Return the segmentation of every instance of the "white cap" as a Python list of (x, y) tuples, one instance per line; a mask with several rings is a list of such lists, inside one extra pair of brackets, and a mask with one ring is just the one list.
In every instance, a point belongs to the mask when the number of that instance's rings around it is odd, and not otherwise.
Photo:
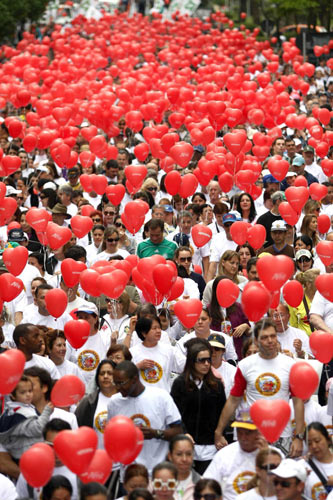
[(98, 308), (97, 307), (94, 303), (90, 302), (86, 302), (86, 303), (81, 305), (78, 309), (73, 312), (76, 314), (82, 312), (89, 314), (97, 314), (95, 315), (99, 316)]
[(302, 144), (303, 143), (299, 140), (301, 139), (295, 138), (294, 141), (295, 142), (295, 146), (298, 146)]
[(302, 257), (304, 256), (310, 259), (313, 259), (313, 257), (310, 251), (306, 249), (300, 249), (302, 250), (298, 250), (295, 255), (296, 260), (298, 260)]
[(42, 188), (43, 189), (51, 189), (55, 191), (57, 190), (57, 186), (54, 182), (50, 181), (50, 182), (45, 183)]
[(6, 196), (15, 195), (22, 193), (22, 191), (20, 190), (18, 190), (13, 187), (9, 185), (7, 186), (6, 187)]
[(271, 227), (271, 232), (274, 231), (287, 231), (286, 224), (283, 220), (276, 220), (278, 221), (274, 221)]
[(288, 173), (287, 171), (286, 178), (289, 177), (295, 177), (293, 176), (297, 177), (297, 173), (295, 172), (289, 171)]
[(281, 461), (280, 465), (275, 469), (270, 472), (277, 476), (285, 479), (294, 477), (298, 479), (303, 482), (305, 482), (307, 478), (307, 472), (305, 467), (301, 461), (296, 461), (292, 459), (288, 458)]
[(49, 171), (45, 165), (39, 164), (36, 168), (36, 170), (42, 172), (47, 172), (45, 173), (49, 172)]

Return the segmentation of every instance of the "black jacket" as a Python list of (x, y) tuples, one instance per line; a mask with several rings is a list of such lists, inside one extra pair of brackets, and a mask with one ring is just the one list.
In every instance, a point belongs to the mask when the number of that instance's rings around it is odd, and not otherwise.
[(96, 409), (98, 403), (99, 389), (84, 397), (80, 402), (76, 409), (75, 414), (77, 418), (78, 424), (79, 427), (84, 426), (92, 427), (93, 429), (93, 424), (94, 416)]
[(184, 375), (179, 375), (175, 380), (172, 386), (171, 394), (180, 412), (185, 431), (191, 435), (197, 444), (205, 445), (214, 444), (214, 432), (217, 426), (220, 415), (226, 401), (224, 386), (219, 380), (216, 392), (209, 388), (204, 381), (200, 389), (196, 387), (194, 390), (188, 390), (185, 385), (185, 379)]

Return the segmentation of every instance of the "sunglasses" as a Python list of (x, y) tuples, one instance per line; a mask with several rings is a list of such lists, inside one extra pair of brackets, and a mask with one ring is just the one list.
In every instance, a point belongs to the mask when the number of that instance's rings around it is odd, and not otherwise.
[(307, 262), (310, 262), (311, 260), (310, 258), (304, 257), (302, 258), (301, 258), (297, 261), (301, 263)]
[(150, 191), (157, 191), (158, 188), (154, 187), (148, 187), (147, 190)]
[(203, 358), (197, 358), (196, 361), (197, 363), (202, 364), (208, 363), (211, 364), (211, 357), (207, 357)]
[(108, 237), (107, 242), (111, 243), (118, 242), (119, 240), (119, 238), (109, 238)]
[(121, 303), (121, 301), (113, 299), (112, 300), (108, 298), (107, 299), (106, 297), (105, 302), (109, 304), (109, 303), (113, 303), (117, 304)]
[(110, 211), (105, 211), (104, 214), (107, 215), (113, 215), (114, 217), (115, 213), (116, 212)]
[(40, 198), (41, 200), (46, 198), (46, 196), (45, 195), (41, 195)]
[(95, 222), (100, 222), (102, 221), (98, 218), (94, 218), (96, 219), (92, 218), (92, 221)]
[(262, 470), (264, 470), (268, 472), (277, 468), (278, 466), (277, 464), (269, 463), (268, 464), (260, 466), (259, 468)]
[(163, 487), (167, 488), (169, 490), (175, 490), (177, 486), (177, 481), (174, 479), (168, 479), (167, 481), (163, 481), (160, 479), (156, 479), (156, 477), (153, 481), (153, 486), (155, 490), (162, 490)]
[(289, 488), (292, 484), (292, 482), (286, 480), (275, 478), (273, 481), (273, 482), (275, 486), (279, 485), (284, 488)]
[(193, 496), (194, 500), (202, 500), (200, 499), (209, 500), (214, 500), (218, 497), (217, 496), (216, 494), (205, 494), (195, 493)]
[(117, 222), (119, 223), (115, 223), (115, 226), (119, 228), (121, 227), (125, 229), (125, 225), (124, 224)]
[(192, 257), (180, 257), (180, 262), (192, 262)]
[(24, 200), (24, 197), (21, 197), (17, 196), (17, 199), (20, 200)]

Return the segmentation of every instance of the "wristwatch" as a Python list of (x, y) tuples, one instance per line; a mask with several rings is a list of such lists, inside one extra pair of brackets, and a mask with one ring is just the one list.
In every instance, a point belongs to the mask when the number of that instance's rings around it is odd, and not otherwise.
[(156, 430), (156, 438), (159, 439), (163, 440), (165, 439), (165, 435), (163, 430), (158, 430), (160, 429)]
[(301, 433), (299, 433), (295, 435), (295, 439), (296, 438), (303, 441), (305, 437), (305, 432)]

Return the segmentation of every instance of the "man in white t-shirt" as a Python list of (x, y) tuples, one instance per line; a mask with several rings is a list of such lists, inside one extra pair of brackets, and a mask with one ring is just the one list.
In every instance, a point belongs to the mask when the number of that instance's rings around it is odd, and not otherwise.
[(313, 358), (313, 354), (310, 348), (308, 335), (302, 330), (289, 325), (290, 313), (287, 305), (281, 302), (276, 309), (272, 310), (269, 313), (276, 326), (278, 340), (281, 346), (281, 352), (288, 351), (298, 358), (304, 359), (307, 355)]
[[(328, 300), (317, 291), (312, 302), (309, 314), (310, 314), (310, 322), (315, 329), (316, 330), (320, 330), (332, 333), (333, 331), (333, 303)], [(326, 266), (326, 273), (331, 273), (333, 270), (333, 265), (329, 265), (331, 266)]]
[(40, 352), (43, 344), (42, 336), (37, 326), (29, 323), (22, 323), (15, 327), (13, 334), (13, 340), (18, 348), (24, 355), (26, 359), (25, 368), (26, 369), (36, 366), (48, 371), (53, 380), (56, 380), (60, 378), (59, 373), (53, 361), (46, 357), (37, 355), (36, 353)]
[(291, 368), (296, 361), (278, 351), (278, 338), (275, 323), (271, 320), (266, 318), (255, 324), (254, 333), (259, 350), (257, 354), (245, 358), (239, 362), (235, 376), (235, 382), (225, 406), (221, 414), (215, 434), (216, 446), (220, 448), (228, 444), (222, 434), (234, 412), (243, 400), (245, 394), (247, 402), (250, 406), (256, 401), (262, 399), (273, 400), (282, 399), (289, 403), (290, 392), (293, 400), (296, 425), (295, 429), (296, 433), (292, 440), (292, 427), (289, 423), (282, 432), (278, 444), (289, 452), (291, 456), (300, 456), (302, 452), (304, 436), (304, 404), (302, 400), (294, 396), (289, 384), (289, 377)]
[(108, 420), (118, 415), (124, 415), (132, 419), (135, 424), (141, 428), (144, 436), (144, 442), (143, 447), (136, 460), (147, 467), (150, 473), (154, 466), (164, 460), (168, 452), (168, 446), (167, 442), (174, 436), (182, 432), (181, 421), (181, 416), (172, 398), (166, 390), (150, 387), (144, 387), (140, 380), (138, 370), (134, 363), (128, 361), (124, 361), (115, 367), (113, 375), (114, 383), (119, 392), (111, 397), (108, 407)]
[(37, 287), (35, 294), (38, 310), (29, 310), (28, 312), (24, 312), (23, 315), (22, 323), (31, 323), (37, 325), (41, 325), (46, 326), (49, 328), (63, 330), (66, 323), (72, 319), (72, 318), (68, 313), (64, 312), (60, 317), (56, 318), (51, 315), (48, 311), (46, 307), (45, 301), (45, 297), (49, 290), (53, 290), (51, 286), (47, 284), (42, 284)]
[(240, 220), (235, 213), (230, 212), (224, 215), (222, 219), (224, 231), (214, 235), (213, 236), (211, 241), (210, 250), (209, 267), (206, 282), (210, 281), (215, 277), (219, 261), (221, 257), (226, 250), (236, 250), (237, 244), (232, 239), (230, 232), (231, 225), (238, 220)]

